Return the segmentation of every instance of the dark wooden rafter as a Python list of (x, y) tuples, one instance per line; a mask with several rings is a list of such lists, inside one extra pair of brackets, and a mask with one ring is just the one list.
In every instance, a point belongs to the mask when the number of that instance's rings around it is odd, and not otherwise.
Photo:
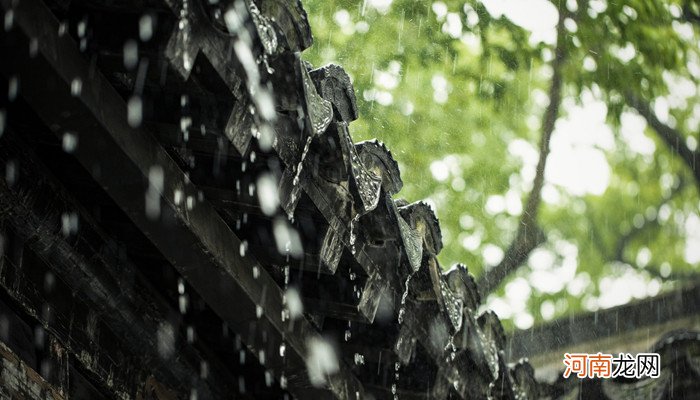
[[(181, 392), (188, 392), (190, 384), (203, 396), (221, 396), (231, 390), (232, 376), (210, 359), (212, 350), (200, 345), (199, 350), (188, 344), (181, 345), (176, 342), (179, 328), (185, 325), (180, 311), (170, 306), (154, 287), (139, 277), (138, 267), (121, 255), (116, 243), (99, 226), (90, 213), (53, 178), (51, 172), (42, 165), (37, 156), (8, 134), (1, 139), (0, 161), (18, 164), (17, 181), (11, 186), (4, 181), (0, 183), (0, 208), (3, 212), (0, 218), (14, 229), (16, 235), (62, 279), (71, 283), (72, 289), (62, 292), (66, 298), (75, 297), (72, 291), (77, 291), (86, 301), (74, 299), (75, 305), (61, 309), (55, 306), (53, 310), (63, 312), (58, 319), (41, 318), (38, 322), (56, 331), (57, 336), (71, 347), (74, 354), (93, 354), (93, 349), (109, 349), (112, 338), (98, 345), (91, 343), (98, 339), (74, 334), (74, 313), (97, 320), (144, 357), (146, 366), (158, 374), (160, 379)], [(97, 353), (81, 360), (84, 368), (91, 371), (97, 376), (119, 376), (126, 372), (121, 365), (130, 363), (125, 360), (110, 362), (128, 351), (121, 349), (104, 358)], [(27, 298), (21, 301), (29, 314), (43, 316), (39, 311), (43, 304), (56, 303), (57, 294), (51, 302), (49, 298)], [(27, 265), (12, 265), (14, 282), (40, 285), (26, 276)], [(113, 388), (118, 393), (127, 393), (139, 384), (127, 380), (126, 373), (123, 379), (112, 378), (112, 382), (121, 382), (127, 386)], [(20, 300), (24, 292), (41, 294), (41, 290), (14, 290), (9, 282), (3, 282), (7, 290)], [(172, 348), (166, 349), (167, 354), (161, 354), (162, 335), (172, 333)], [(206, 380), (194, 379), (204, 362), (212, 364)], [(92, 360), (108, 361), (104, 367)], [(56, 327), (52, 326), (52, 320), (60, 322)], [(173, 358), (175, 349), (181, 357)]]
[[(71, 37), (58, 35), (58, 22), (38, 0), (18, 3), (13, 9), (15, 21), (26, 35), (24, 45), (32, 38), (38, 39), (38, 58), (31, 59), (24, 46), (4, 48), (6, 54), (12, 54), (11, 62), (3, 63), (4, 74), (18, 73), (23, 82), (51, 82), (46, 85), (25, 85), (22, 95), (59, 138), (66, 132), (90, 132), (79, 136), (80, 144), (74, 155), (101, 186), (219, 315), (233, 327), (254, 326), (255, 336), (240, 332), (250, 340), (245, 343), (252, 351), (278, 347), (283, 338), (292, 350), (284, 361), (271, 350), (265, 364), (279, 377), (287, 370), (296, 372), (304, 370), (303, 361), (307, 353), (307, 341), (319, 334), (303, 319), (283, 321), (284, 295), (269, 275), (262, 269), (256, 278), (252, 272), (257, 263), (250, 254), (240, 254), (241, 242), (206, 201), (198, 201), (195, 208), (188, 209), (184, 202), (177, 204), (173, 197), (177, 191), (185, 198), (197, 195), (197, 189), (149, 133), (129, 127), (126, 120), (126, 105), (106, 80), (81, 55)], [(155, 166), (162, 168), (166, 177), (161, 195), (162, 212), (177, 222), (169, 226), (150, 219), (144, 213), (149, 170)], [(340, 398), (350, 398), (363, 393), (362, 384), (340, 364), (340, 371), (329, 378), (329, 389)], [(71, 97), (70, 82), (77, 78), (91, 83), (90, 90), (85, 90), (77, 97)], [(300, 394), (314, 389), (300, 381), (298, 386), (289, 389)], [(256, 317), (256, 306), (266, 310), (262, 318)], [(55, 105), (70, 106), (71, 114), (67, 114)], [(109, 168), (118, 165), (119, 169)]]
[[(52, 267), (61, 278), (70, 282), (77, 291), (88, 300), (91, 307), (82, 307), (92, 311), (99, 320), (141, 353), (149, 355), (153, 369), (167, 374), (166, 381), (186, 383), (197, 368), (171, 360), (158, 354), (158, 332), (165, 328), (158, 325), (179, 316), (175, 309), (168, 312), (163, 299), (153, 297), (155, 291), (144, 288), (143, 293), (151, 294), (145, 297), (134, 292), (138, 288), (131, 281), (135, 275), (135, 268), (127, 261), (118, 258), (116, 249), (110, 247), (108, 241), (78, 204), (50, 180), (48, 171), (42, 171), (35, 158), (9, 151), (13, 145), (3, 138), (3, 146), (0, 157), (5, 163), (11, 160), (19, 164), (18, 176), (23, 178), (9, 188), (6, 182), (0, 183), (0, 206), (3, 210), (3, 220), (11, 225), (16, 233), (36, 255)], [(81, 336), (70, 336), (71, 327), (61, 325), (52, 328), (65, 334), (63, 338), (67, 343), (74, 342), (76, 354), (93, 346), (79, 342)], [(198, 389), (203, 393), (224, 393), (227, 387), (214, 379)], [(119, 366), (113, 364), (94, 372), (97, 376), (120, 375)], [(20, 260), (18, 265), (13, 265), (15, 282), (23, 281), (16, 274), (23, 274), (28, 267)], [(80, 234), (70, 239), (65, 229), (71, 230), (70, 224), (80, 225)], [(41, 302), (26, 299), (25, 305), (34, 304), (35, 311), (41, 309)], [(85, 368), (103, 367), (97, 363), (93, 366), (88, 363)], [(48, 319), (41, 321), (47, 327), (51, 325)], [(21, 296), (24, 291), (16, 290), (15, 296)], [(25, 179), (30, 176), (43, 178)], [(72, 219), (67, 226), (65, 219)], [(127, 325), (121, 321), (131, 321)]]
[[(700, 327), (700, 317), (696, 314), (700, 307), (700, 285), (695, 283), (658, 296), (629, 303), (625, 305), (569, 317), (564, 320), (556, 320), (528, 330), (515, 332), (509, 339), (508, 353), (511, 358), (515, 358), (528, 356), (533, 358), (550, 353), (558, 354), (583, 345), (594, 343), (599, 347), (607, 341), (615, 343), (614, 339), (626, 335), (639, 335), (639, 331), (645, 342), (656, 340), (656, 334), (672, 329), (678, 329), (692, 321), (696, 328)], [(628, 338), (627, 346), (633, 340)], [(641, 347), (640, 351), (647, 350)]]

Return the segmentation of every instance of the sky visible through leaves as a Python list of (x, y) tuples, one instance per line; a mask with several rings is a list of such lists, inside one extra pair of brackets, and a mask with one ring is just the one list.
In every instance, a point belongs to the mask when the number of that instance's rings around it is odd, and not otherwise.
[[(594, 311), (653, 295), (698, 279), (700, 256), (700, 225), (697, 175), (679, 153), (697, 154), (700, 125), (698, 34), (700, 11), (694, 3), (632, 0), (626, 2), (522, 0), (446, 1), (381, 0), (304, 0), (316, 43), (303, 56), (316, 67), (332, 62), (344, 67), (354, 82), (361, 117), (349, 126), (355, 142), (376, 137), (387, 144), (400, 166), (405, 188), (396, 196), (412, 201), (425, 199), (434, 207), (440, 220), (445, 246), (438, 259), (444, 269), (462, 261), (478, 279), (502, 261), (518, 230), (536, 175), (555, 75), (561, 78), (560, 99), (552, 130), (536, 222), (546, 237), (492, 293), (482, 293), (485, 302), (510, 327), (525, 328), (571, 313)], [(677, 148), (671, 148), (662, 134), (664, 126), (672, 131)]]

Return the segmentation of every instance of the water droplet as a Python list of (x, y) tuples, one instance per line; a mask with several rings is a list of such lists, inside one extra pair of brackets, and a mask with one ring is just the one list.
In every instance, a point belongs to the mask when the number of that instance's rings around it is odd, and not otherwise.
[(17, 96), (19, 89), (19, 79), (17, 76), (13, 76), (9, 79), (8, 86), (8, 100), (11, 102), (15, 100)]
[(4, 19), (4, 28), (6, 32), (9, 32), (12, 28), (14, 24), (14, 12), (11, 8), (5, 12)]
[(257, 185), (257, 193), (260, 206), (264, 214), (268, 216), (271, 216), (275, 214), (279, 205), (279, 196), (277, 188), (278, 186), (272, 175), (268, 173), (264, 173), (258, 177), (256, 185)]
[(286, 346), (284, 342), (283, 341), (280, 345), (279, 349), (279, 353), (281, 357), (285, 357), (286, 350)]
[(65, 132), (63, 135), (62, 140), (62, 146), (64, 151), (68, 153), (73, 153), (77, 147), (78, 141), (78, 136), (73, 133), (69, 132)]
[(77, 34), (79, 38), (84, 38), (86, 34), (87, 24), (86, 20), (84, 19), (80, 21), (79, 22), (77, 26)]
[(287, 306), (289, 310), (290, 318), (293, 320), (302, 316), (303, 310), (303, 304), (299, 292), (294, 288), (288, 288), (285, 292), (284, 301)]
[(5, 179), (8, 186), (11, 187), (16, 183), (18, 176), (18, 167), (17, 162), (13, 160), (6, 161), (5, 172)]
[(161, 213), (160, 204), (160, 195), (163, 191), (164, 179), (164, 175), (162, 167), (158, 165), (149, 167), (148, 179), (149, 185), (145, 195), (145, 212), (147, 217), (152, 220), (155, 220), (159, 218)]
[(127, 122), (132, 128), (136, 128), (140, 126), (142, 122), (142, 100), (140, 96), (134, 95), (129, 98), (127, 105)]
[(37, 56), (38, 52), (38, 43), (39, 45), (38, 39), (34, 38), (31, 38), (29, 44), (29, 54), (30, 58), (34, 58)]
[(186, 330), (187, 342), (190, 344), (194, 343), (195, 339), (195, 332), (194, 327), (190, 326), (188, 326)]
[(307, 340), (308, 354), (306, 360), (306, 366), (310, 382), (315, 387), (321, 387), (326, 385), (326, 378), (335, 374), (339, 369), (339, 362), (332, 345), (322, 338), (313, 336)]
[(71, 95), (74, 97), (79, 97), (82, 92), (82, 81), (81, 79), (76, 77), (71, 82)]
[(145, 14), (140, 17), (139, 23), (139, 37), (141, 41), (145, 42), (151, 39), (153, 35), (153, 18), (149, 14)]
[(62, 224), (62, 234), (66, 237), (77, 233), (78, 229), (78, 217), (77, 213), (73, 212), (67, 212), (62, 214), (61, 218)]
[(265, 373), (265, 382), (267, 387), (271, 387), (273, 383), (273, 376), (271, 371), (270, 370), (266, 370)]
[(365, 362), (364, 357), (364, 356), (358, 353), (355, 353), (354, 356), (354, 361), (356, 365), (364, 365)]
[(169, 359), (173, 355), (174, 351), (175, 339), (175, 333), (172, 325), (166, 322), (159, 325), (157, 332), (157, 340), (158, 352), (161, 357), (165, 359)]
[(187, 312), (188, 304), (188, 296), (182, 293), (179, 297), (179, 309), (181, 314), (185, 314)]
[(65, 35), (67, 33), (68, 25), (66, 21), (62, 21), (59, 23), (58, 32), (58, 36), (61, 37)]
[(181, 189), (175, 189), (174, 193), (174, 197), (173, 200), (175, 205), (178, 206), (182, 203), (183, 195), (183, 193)]
[(123, 50), (123, 64), (127, 69), (132, 70), (137, 66), (138, 62), (138, 44), (134, 39), (129, 39), (124, 43)]

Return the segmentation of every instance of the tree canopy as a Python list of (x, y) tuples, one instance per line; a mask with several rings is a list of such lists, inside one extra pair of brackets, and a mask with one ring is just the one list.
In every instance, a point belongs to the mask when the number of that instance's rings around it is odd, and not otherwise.
[(410, 201), (428, 199), (440, 217), (445, 245), (439, 259), (444, 268), (463, 261), (480, 282), (488, 303), (503, 319), (522, 329), (565, 314), (608, 307), (651, 295), (699, 276), (700, 242), (698, 141), (700, 137), (700, 40), (700, 7), (695, 2), (648, 0), (613, 2), (603, 0), (531, 1), (506, 0), (458, 1), (368, 0), (304, 0), (316, 41), (304, 57), (316, 66), (333, 62), (342, 65), (354, 80), (361, 118), (350, 126), (355, 141), (376, 137), (388, 144), (400, 165), (405, 186), (400, 195)]

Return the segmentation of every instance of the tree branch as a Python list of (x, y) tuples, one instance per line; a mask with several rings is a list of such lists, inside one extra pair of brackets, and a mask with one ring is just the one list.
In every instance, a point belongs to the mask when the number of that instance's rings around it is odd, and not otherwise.
[[(627, 258), (625, 253), (630, 242), (647, 230), (660, 227), (658, 219), (650, 219), (645, 217), (643, 223), (639, 226), (634, 226), (621, 236), (616, 245), (612, 255), (608, 257), (610, 262), (617, 262), (628, 265), (637, 270), (641, 271), (645, 271), (653, 276), (662, 280), (697, 280), (700, 275), (694, 272), (684, 273), (674, 272), (665, 277), (661, 273), (661, 268), (657, 265), (650, 264), (643, 267), (632, 261)], [(658, 210), (665, 205), (672, 201), (675, 196), (681, 192), (685, 186), (685, 182), (681, 179), (678, 185), (670, 191), (670, 193), (662, 198), (660, 202), (655, 208)], [(601, 248), (602, 252), (605, 249)]]
[(700, 170), (698, 163), (700, 156), (700, 152), (691, 150), (685, 143), (684, 136), (678, 131), (660, 121), (647, 102), (627, 91), (625, 94), (626, 102), (639, 113), (666, 144), (672, 152), (676, 153), (685, 163), (690, 168), (697, 185), (700, 189)]
[(498, 288), (504, 279), (526, 261), (530, 253), (546, 240), (544, 233), (537, 224), (537, 217), (544, 180), (544, 175), (547, 159), (550, 149), (550, 141), (559, 112), (561, 102), (562, 80), (562, 68), (565, 56), (564, 46), (565, 34), (564, 25), (565, 13), (560, 9), (557, 27), (557, 42), (555, 50), (555, 56), (551, 63), (553, 74), (549, 94), (549, 103), (543, 117), (541, 141), (539, 147), (540, 153), (532, 189), (527, 199), (515, 237), (505, 253), (502, 262), (484, 272), (478, 285), (483, 294), (487, 294)]

